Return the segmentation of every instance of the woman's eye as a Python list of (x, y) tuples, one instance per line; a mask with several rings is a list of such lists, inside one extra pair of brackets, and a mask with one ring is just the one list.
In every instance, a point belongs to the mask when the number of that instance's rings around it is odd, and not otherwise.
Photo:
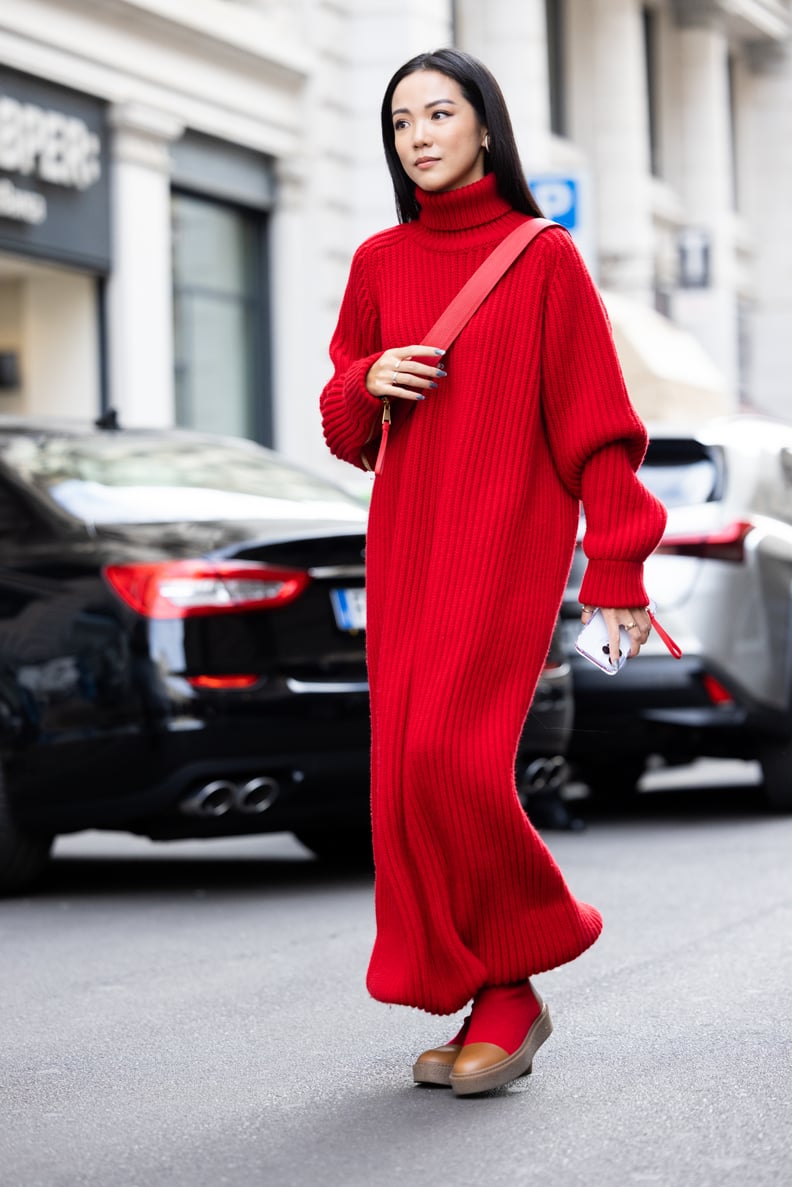
[(450, 112), (442, 110), (437, 110), (432, 113), (432, 118), (436, 119), (440, 117), (444, 118), (450, 116)]

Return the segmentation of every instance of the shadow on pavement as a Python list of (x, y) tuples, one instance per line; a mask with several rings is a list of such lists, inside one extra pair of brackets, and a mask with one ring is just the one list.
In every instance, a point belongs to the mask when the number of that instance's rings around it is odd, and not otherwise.
[(229, 856), (229, 844), (223, 841), (223, 857), (212, 854), (212, 842), (207, 842), (205, 855), (183, 856), (165, 846), (128, 854), (114, 854), (109, 846), (107, 855), (57, 854), (36, 891), (36, 898), (108, 894), (155, 895), (206, 892), (273, 892), (303, 890), (311, 893), (363, 886), (373, 881), (372, 870), (364, 866), (330, 866), (300, 852), (277, 854), (265, 850), (256, 855), (247, 839), (238, 856)]
[(762, 802), (761, 789), (751, 783), (743, 785), (692, 787), (679, 786), (672, 789), (641, 790), (628, 797), (611, 799), (586, 795), (571, 801), (570, 806), (588, 824), (623, 822), (635, 825), (643, 822), (671, 822), (695, 824), (709, 824), (726, 821), (768, 819), (774, 815)]

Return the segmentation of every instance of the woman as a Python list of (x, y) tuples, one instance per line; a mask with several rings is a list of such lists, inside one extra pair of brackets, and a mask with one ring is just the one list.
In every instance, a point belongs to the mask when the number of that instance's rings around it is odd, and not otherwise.
[(527, 188), (502, 94), (485, 66), (460, 51), (445, 49), (414, 58), (395, 73), (384, 95), (381, 127), (401, 223), (367, 240), (356, 252), (330, 351), (335, 370), (321, 397), (325, 436), (332, 453), (360, 467), (365, 444), (378, 436), (384, 399), (393, 406), (393, 426), (382, 472), (374, 484), (367, 548), (368, 648), (372, 722), (372, 811), (377, 932), (366, 983), (374, 998), (446, 1015), (473, 1001), (472, 1011), (453, 1041), (420, 1055), (412, 1071), (417, 1082), (449, 1084), (460, 1095), (504, 1085), (530, 1069), (534, 1053), (551, 1031), (549, 1014), (528, 978), (576, 957), (593, 943), (603, 926), (597, 909), (574, 899), (552, 857), (519, 806), (513, 778), (517, 743), (548, 648), (571, 562), (581, 499), (586, 515), (587, 570), (580, 593), (586, 623), (594, 606), (604, 607), (614, 656), (620, 624), (629, 629), (634, 657), (650, 631), (641, 567), (665, 527), (665, 510), (634, 476), (646, 448), (646, 433), (628, 399), (602, 304), (567, 232), (554, 226), (538, 236), (495, 288), (444, 357), (439, 346), (417, 344), (479, 264), (512, 229), (540, 212)]

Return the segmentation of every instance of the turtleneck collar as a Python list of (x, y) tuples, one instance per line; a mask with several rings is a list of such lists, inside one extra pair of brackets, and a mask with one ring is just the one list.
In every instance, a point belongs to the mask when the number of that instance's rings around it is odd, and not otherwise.
[(420, 225), (427, 229), (452, 232), (466, 230), (492, 222), (510, 211), (511, 207), (498, 193), (495, 174), (487, 174), (480, 180), (454, 190), (439, 192), (429, 192), (417, 187), (416, 196), (421, 208), (419, 219)]

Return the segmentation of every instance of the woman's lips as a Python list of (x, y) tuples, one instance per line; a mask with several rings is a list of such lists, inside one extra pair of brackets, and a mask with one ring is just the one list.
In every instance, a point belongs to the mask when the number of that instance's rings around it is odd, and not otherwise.
[(439, 159), (435, 158), (419, 158), (415, 164), (418, 169), (424, 170), (438, 163)]

